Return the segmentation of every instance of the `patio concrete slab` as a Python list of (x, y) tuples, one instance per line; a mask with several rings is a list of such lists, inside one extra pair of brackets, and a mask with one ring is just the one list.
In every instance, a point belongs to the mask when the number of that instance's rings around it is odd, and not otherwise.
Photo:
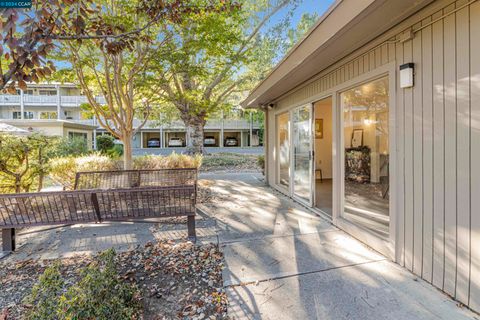
[(144, 244), (155, 239), (151, 229), (155, 225), (152, 223), (115, 222), (113, 223), (91, 224), (84, 224), (50, 227), (34, 227), (26, 229), (20, 231), (17, 237), (18, 241), (18, 250), (8, 256), (8, 259), (18, 260), (33, 259), (47, 259), (68, 258), (84, 254), (94, 254), (98, 252), (113, 248), (117, 251), (126, 251), (135, 248), (135, 246)]
[(273, 236), (264, 238), (260, 240), (250, 240), (221, 245), (227, 262), (223, 273), (224, 285), (229, 286), (300, 274), (359, 264), (367, 262), (385, 260), (383, 256), (368, 248), (341, 231), (329, 231), (303, 234), (292, 236)]
[(429, 319), (475, 319), (475, 315), (468, 310), (457, 307), (454, 301), (431, 286), (391, 262), (382, 261), (380, 262), (368, 262), (353, 266), (342, 267), (319, 272), (285, 278), (277, 280), (261, 282), (257, 285), (235, 286), (227, 288), (227, 292), (229, 300), (229, 315), (234, 319), (262, 319), (266, 320), (291, 319), (320, 319), (324, 320), (333, 319), (337, 320), (342, 319), (390, 319), (394, 320)]
[(217, 221), (218, 238), (225, 257), (224, 283), (229, 299), (229, 315), (234, 319), (416, 319), (477, 319), (476, 315), (468, 310), (457, 306), (455, 301), (430, 285), (382, 256), (282, 194), (266, 186), (257, 174), (228, 174), (208, 176), (215, 181), (211, 188), (225, 195), (225, 201), (220, 201), (208, 206), (209, 215)]
[(208, 214), (216, 220), (218, 231), (219, 243), (250, 239), (260, 239), (264, 237), (273, 235), (280, 236), (319, 232), (338, 229), (326, 221), (290, 199), (266, 186), (260, 173), (219, 173), (215, 174), (202, 174), (201, 178), (215, 181), (211, 187), (223, 200), (207, 206)]

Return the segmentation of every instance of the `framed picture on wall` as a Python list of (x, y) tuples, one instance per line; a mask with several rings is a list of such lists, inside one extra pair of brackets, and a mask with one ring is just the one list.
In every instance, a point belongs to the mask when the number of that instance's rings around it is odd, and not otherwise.
[(352, 133), (351, 144), (352, 147), (355, 148), (363, 146), (363, 129), (354, 129)]
[(323, 119), (315, 119), (315, 138), (318, 139), (323, 139)]

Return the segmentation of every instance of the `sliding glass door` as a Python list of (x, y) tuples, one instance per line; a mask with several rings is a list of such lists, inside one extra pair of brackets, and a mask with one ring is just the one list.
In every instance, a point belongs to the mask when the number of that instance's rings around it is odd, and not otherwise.
[(289, 112), (285, 112), (276, 116), (277, 140), (278, 159), (277, 184), (284, 187), (289, 187), (290, 183), (290, 123), (290, 119)]
[(389, 233), (389, 220), (390, 216), (389, 199), (389, 188), (390, 184), (389, 167), (390, 150), (389, 143), (389, 78), (385, 77), (356, 87), (341, 93), (341, 99), (343, 114), (344, 146), (344, 196), (343, 200), (344, 212), (344, 217), (365, 228), (383, 237), (387, 237)]
[(311, 150), (312, 130), (311, 126), (312, 118), (311, 105), (306, 105), (293, 110), (292, 119), (292, 127), (293, 169), (293, 188), (292, 192), (294, 196), (311, 204), (312, 180), (312, 154)]

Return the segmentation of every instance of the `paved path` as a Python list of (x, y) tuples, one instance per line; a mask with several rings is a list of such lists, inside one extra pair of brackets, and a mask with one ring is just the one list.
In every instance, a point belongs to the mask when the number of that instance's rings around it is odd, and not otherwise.
[[(373, 251), (324, 220), (266, 186), (258, 173), (224, 173), (220, 174), (202, 174), (200, 182), (214, 188), (216, 200), (200, 207), (202, 211), (197, 218), (197, 232), (200, 242), (218, 242), (225, 256), (224, 284), (229, 298), (231, 318), (236, 319), (412, 319), (480, 319), (466, 309), (457, 307), (455, 302), (422, 280)], [(185, 223), (113, 223), (94, 225), (82, 225), (24, 230), (19, 237), (21, 249), (6, 259), (45, 258), (67, 257), (77, 254), (91, 253), (113, 247), (117, 250), (127, 250), (154, 239), (186, 239), (186, 227)]]
[(215, 181), (212, 187), (218, 192), (225, 195), (230, 201), (222, 201), (206, 209), (211, 210), (210, 215), (219, 221), (217, 228), (218, 239), (225, 255), (224, 285), (226, 286), (230, 305), (229, 314), (234, 319), (447, 319), (472, 319), (476, 316), (467, 310), (457, 307), (455, 302), (425, 282), (385, 258), (338, 229), (282, 195), (265, 186), (259, 175), (252, 174), (209, 175)]

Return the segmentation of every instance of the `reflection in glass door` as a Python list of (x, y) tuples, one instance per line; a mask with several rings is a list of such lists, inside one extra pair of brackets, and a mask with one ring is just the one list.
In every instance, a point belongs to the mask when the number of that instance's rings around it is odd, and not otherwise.
[(292, 123), (293, 127), (292, 134), (293, 160), (293, 194), (309, 203), (311, 202), (311, 175), (312, 170), (311, 163), (311, 112), (311, 105), (307, 105), (298, 108), (293, 111)]
[(389, 143), (389, 87), (388, 76), (359, 86), (342, 93), (341, 98), (343, 113), (344, 147), (344, 216), (348, 219), (383, 237), (387, 237), (389, 233), (389, 187), (390, 183), (389, 170), (389, 158), (390, 154)]
[(277, 183), (283, 186), (288, 187), (290, 183), (290, 127), (289, 114), (290, 113), (286, 112), (276, 116), (277, 139), (278, 161), (278, 178)]

